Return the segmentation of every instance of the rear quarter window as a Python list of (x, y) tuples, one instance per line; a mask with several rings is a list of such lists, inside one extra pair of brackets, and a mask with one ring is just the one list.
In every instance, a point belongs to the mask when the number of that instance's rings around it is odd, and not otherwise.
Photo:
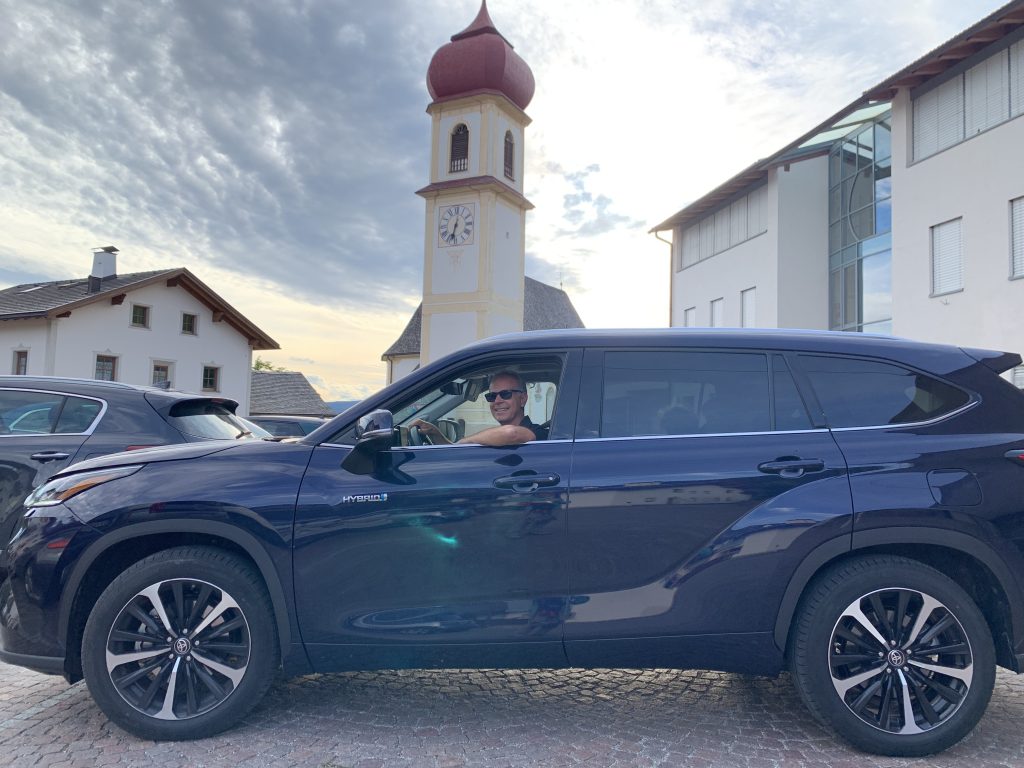
[(908, 424), (932, 420), (953, 412), (969, 402), (970, 396), (962, 390), (935, 378), (895, 364), (861, 359), (810, 355), (799, 355), (799, 365), (807, 376), (819, 400), (831, 428), (843, 428)]
[(169, 410), (168, 419), (170, 424), (184, 434), (195, 437), (211, 439), (234, 439), (249, 433), (249, 429), (227, 408), (219, 403), (200, 400), (188, 400), (176, 404)]

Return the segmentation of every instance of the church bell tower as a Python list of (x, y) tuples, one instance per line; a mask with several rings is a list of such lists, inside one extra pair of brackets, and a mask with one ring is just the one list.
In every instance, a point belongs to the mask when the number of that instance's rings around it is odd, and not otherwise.
[(424, 364), (478, 339), (523, 329), (526, 212), (534, 206), (523, 195), (525, 127), (531, 122), (525, 111), (536, 89), (531, 71), (493, 24), (484, 1), (474, 21), (435, 53), (428, 68), (427, 83), (432, 100), (427, 110), (432, 118), (430, 184), (417, 192), (425, 200), (424, 267), (419, 363)]

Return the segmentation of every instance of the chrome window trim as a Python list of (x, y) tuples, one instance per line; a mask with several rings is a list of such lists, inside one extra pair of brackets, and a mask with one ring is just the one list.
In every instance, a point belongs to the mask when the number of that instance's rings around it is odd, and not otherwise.
[(689, 438), (733, 437), (746, 436), (828, 433), (828, 428), (819, 428), (817, 429), (795, 430), (778, 430), (743, 432), (715, 433), (691, 433), (608, 437), (596, 437), (578, 438), (575, 442), (596, 442), (630, 440), (643, 440)]
[[(477, 443), (459, 443), (435, 445), (407, 446), (393, 446), (394, 449), (405, 450), (413, 450), (439, 448), (478, 448), (482, 447), (497, 448), (514, 448), (536, 443), (551, 444), (555, 444), (574, 443), (573, 439), (549, 439), (545, 440), (536, 440), (525, 443), (516, 444), (505, 446), (487, 446)], [(317, 447), (345, 448), (350, 449), (354, 447), (354, 445), (327, 442), (317, 444)]]
[(76, 397), (100, 403), (100, 410), (89, 426), (85, 431), (73, 433), (68, 432), (54, 433), (56, 432), (42, 433), (7, 434), (0, 434), (0, 439), (9, 438), (23, 438), (28, 437), (35, 438), (51, 436), (84, 435), (88, 436), (92, 435), (105, 414), (108, 406), (106, 401), (96, 397), (69, 392), (63, 392), (23, 387), (14, 387), (7, 386), (0, 388), (0, 392), (15, 391), (36, 393), (61, 397)]
[(860, 430), (901, 429), (912, 427), (925, 426), (930, 426), (952, 418), (977, 406), (980, 401), (972, 398), (969, 402), (959, 408), (928, 420), (895, 424), (873, 425), (831, 428), (833, 432), (846, 432)]

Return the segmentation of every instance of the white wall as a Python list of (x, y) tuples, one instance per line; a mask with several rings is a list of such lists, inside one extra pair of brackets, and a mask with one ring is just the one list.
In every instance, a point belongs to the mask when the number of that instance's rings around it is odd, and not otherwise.
[[(1009, 201), (1024, 194), (1024, 116), (1016, 118), (914, 164), (909, 164), (911, 125), (909, 95), (904, 88), (893, 102), (893, 334), (923, 340), (1024, 352), (1024, 330), (1015, 319), (1024, 303), (1024, 280), (1010, 280)], [(931, 298), (930, 227), (962, 216), (964, 264), (964, 290), (956, 293)]]
[[(121, 305), (112, 305), (108, 298), (74, 310), (69, 317), (51, 321), (51, 342), (54, 346), (52, 369), (45, 366), (46, 320), (39, 320), (31, 338), (17, 323), (30, 321), (8, 321), (0, 324), (0, 349), (13, 349), (27, 338), (33, 339), (29, 356), (29, 373), (94, 379), (97, 354), (118, 357), (116, 379), (126, 383), (148, 385), (152, 384), (152, 365), (157, 361), (170, 363), (172, 387), (181, 391), (202, 392), (202, 367), (215, 366), (220, 368), (219, 394), (238, 401), (240, 414), (248, 414), (250, 385), (251, 351), (247, 340), (226, 322), (213, 322), (212, 312), (184, 289), (161, 284), (130, 291)], [(130, 322), (132, 304), (150, 306), (150, 328), (133, 327)], [(197, 335), (181, 334), (182, 312), (198, 315)]]
[[(828, 156), (822, 156), (790, 164), (788, 172), (784, 166), (776, 170), (778, 197), (778, 285), (777, 299), (776, 328), (794, 328), (828, 329)], [(763, 293), (758, 290), (758, 327), (770, 327), (760, 316)]]
[[(761, 221), (768, 227), (765, 232), (695, 264), (673, 273), (672, 310), (671, 314), (673, 326), (682, 326), (684, 322), (684, 309), (696, 306), (696, 323), (698, 327), (710, 326), (710, 301), (723, 297), (724, 327), (741, 327), (741, 291), (756, 286), (757, 306), (757, 325), (761, 327), (775, 327), (777, 322), (778, 230), (777, 182), (773, 176), (765, 186), (766, 193), (762, 200)], [(678, 244), (683, 236), (677, 227), (673, 234), (673, 241)], [(680, 260), (673, 258), (673, 270), (678, 266)]]

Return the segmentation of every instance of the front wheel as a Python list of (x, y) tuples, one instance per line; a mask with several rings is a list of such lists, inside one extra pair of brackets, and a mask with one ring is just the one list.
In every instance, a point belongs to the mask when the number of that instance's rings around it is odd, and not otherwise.
[(893, 756), (920, 756), (938, 752), (958, 742), (975, 727), (985, 710), (994, 685), (995, 666), (993, 645), (989, 628), (979, 609), (962, 588), (943, 574), (923, 564), (906, 558), (877, 556), (848, 561), (828, 571), (810, 587), (797, 618), (790, 653), (793, 678), (803, 701), (814, 715), (860, 749)]
[(220, 550), (204, 547), (183, 547), (159, 552), (140, 561), (119, 575), (102, 594), (88, 617), (82, 644), (83, 672), (92, 697), (111, 720), (135, 735), (156, 740), (202, 738), (234, 725), (260, 700), (271, 683), (278, 658), (278, 646), (271, 605), (257, 573), (242, 559)]

